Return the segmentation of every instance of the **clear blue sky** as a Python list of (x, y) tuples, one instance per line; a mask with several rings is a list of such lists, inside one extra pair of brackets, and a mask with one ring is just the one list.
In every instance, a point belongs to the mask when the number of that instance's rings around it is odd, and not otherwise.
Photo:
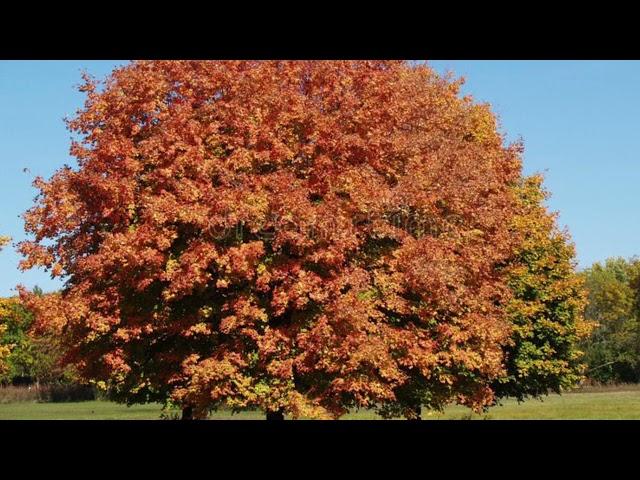
[[(525, 172), (545, 172), (547, 186), (553, 194), (548, 206), (560, 212), (560, 223), (568, 227), (577, 246), (579, 264), (583, 267), (609, 256), (628, 256), (640, 254), (640, 220), (636, 212), (640, 177), (640, 62), (623, 61), (434, 61), (430, 64), (441, 72), (448, 70), (467, 79), (464, 91), (479, 100), (490, 102), (501, 120), (502, 129), (510, 140), (522, 137), (525, 143)], [(70, 135), (61, 119), (72, 115), (82, 104), (83, 96), (73, 87), (79, 83), (82, 69), (100, 78), (125, 61), (0, 61), (0, 234), (10, 235), (15, 242), (25, 238), (19, 215), (31, 205), (35, 192), (30, 185), (33, 175), (49, 176), (64, 163), (74, 163), (68, 154)], [(21, 283), (29, 287), (39, 285), (47, 291), (61, 286), (42, 271), (18, 272), (17, 266), (19, 258), (11, 245), (0, 252), (0, 296), (13, 294), (15, 285)]]

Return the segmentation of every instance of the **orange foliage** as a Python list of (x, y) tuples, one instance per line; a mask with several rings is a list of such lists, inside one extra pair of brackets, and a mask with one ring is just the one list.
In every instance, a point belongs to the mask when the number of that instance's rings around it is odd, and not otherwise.
[(513, 190), (521, 171), (519, 147), (505, 147), (488, 108), (458, 95), (459, 84), (437, 76), (430, 68), (392, 61), (295, 62), (281, 61), (138, 61), (115, 71), (102, 85), (86, 77), (86, 105), (68, 126), (84, 139), (71, 147), (80, 167), (60, 169), (50, 180), (36, 179), (41, 196), (24, 218), (34, 240), (21, 243), (22, 267), (45, 266), (55, 275), (67, 275), (62, 295), (39, 298), (21, 291), (43, 324), (53, 323), (63, 330), (69, 346), (68, 358), (86, 378), (106, 382), (115, 396), (130, 402), (170, 399), (193, 407), (197, 417), (218, 406), (284, 411), (293, 415), (339, 416), (349, 409), (393, 402), (399, 391), (419, 375), (431, 387), (433, 406), (453, 399), (477, 407), (493, 401), (488, 382), (503, 374), (502, 349), (512, 330), (502, 304), (510, 294), (500, 265), (514, 248), (509, 228), (516, 207)]

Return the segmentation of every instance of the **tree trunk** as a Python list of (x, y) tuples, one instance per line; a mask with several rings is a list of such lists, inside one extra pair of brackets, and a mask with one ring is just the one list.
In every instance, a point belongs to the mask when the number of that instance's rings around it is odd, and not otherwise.
[(187, 406), (182, 409), (182, 415), (181, 420), (193, 420), (193, 407), (191, 406)]
[(415, 405), (412, 407), (415, 415), (413, 419), (411, 420), (418, 421), (422, 420), (421, 415), (421, 405), (419, 404), (417, 405)]
[(266, 420), (271, 421), (285, 420), (284, 419), (284, 413), (282, 409), (281, 409), (277, 411), (267, 411), (266, 414)]

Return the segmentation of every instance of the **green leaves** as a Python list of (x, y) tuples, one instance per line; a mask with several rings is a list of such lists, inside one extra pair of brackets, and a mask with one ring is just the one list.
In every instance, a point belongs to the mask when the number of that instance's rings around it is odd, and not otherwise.
[(531, 396), (535, 397), (558, 391), (573, 385), (580, 380), (583, 367), (580, 361), (579, 343), (588, 333), (588, 327), (582, 316), (585, 303), (582, 281), (574, 269), (574, 249), (566, 236), (557, 230), (554, 216), (546, 211), (542, 202), (547, 195), (542, 186), (542, 177), (535, 176), (524, 179), (515, 190), (521, 205), (520, 213), (513, 220), (514, 235), (518, 240), (514, 254), (507, 269), (510, 273), (509, 284), (513, 296), (508, 306), (513, 324), (512, 344), (504, 348), (506, 375), (495, 384), (496, 397), (512, 396), (521, 399)]
[(588, 365), (587, 375), (594, 380), (604, 382), (635, 382), (640, 380), (640, 331), (639, 310), (640, 263), (638, 259), (609, 258), (603, 263), (596, 263), (582, 273), (588, 292), (588, 305), (586, 309), (586, 317), (597, 324), (595, 331), (584, 343), (585, 359)]

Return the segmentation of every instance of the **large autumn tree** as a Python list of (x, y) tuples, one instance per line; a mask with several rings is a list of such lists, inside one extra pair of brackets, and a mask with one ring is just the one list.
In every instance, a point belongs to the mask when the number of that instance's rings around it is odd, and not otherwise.
[(493, 381), (504, 376), (504, 347), (510, 342), (512, 318), (504, 305), (512, 296), (507, 268), (517, 243), (511, 227), (519, 209), (520, 147), (505, 146), (487, 107), (459, 95), (459, 82), (438, 76), (428, 66), (386, 61), (305, 62), (301, 61), (137, 61), (114, 71), (103, 83), (85, 78), (86, 104), (67, 125), (80, 139), (71, 146), (78, 166), (61, 168), (50, 180), (36, 179), (39, 196), (24, 218), (32, 240), (20, 243), (24, 269), (40, 265), (66, 281), (61, 294), (40, 297), (21, 292), (42, 327), (58, 329), (67, 347), (66, 359), (85, 377), (106, 386), (115, 399), (131, 403), (170, 400), (198, 418), (221, 405), (235, 409), (260, 408), (272, 417), (291, 416), (337, 417), (352, 408), (391, 404), (406, 392), (420, 391), (422, 405), (437, 408), (453, 400), (478, 409), (494, 401)]

